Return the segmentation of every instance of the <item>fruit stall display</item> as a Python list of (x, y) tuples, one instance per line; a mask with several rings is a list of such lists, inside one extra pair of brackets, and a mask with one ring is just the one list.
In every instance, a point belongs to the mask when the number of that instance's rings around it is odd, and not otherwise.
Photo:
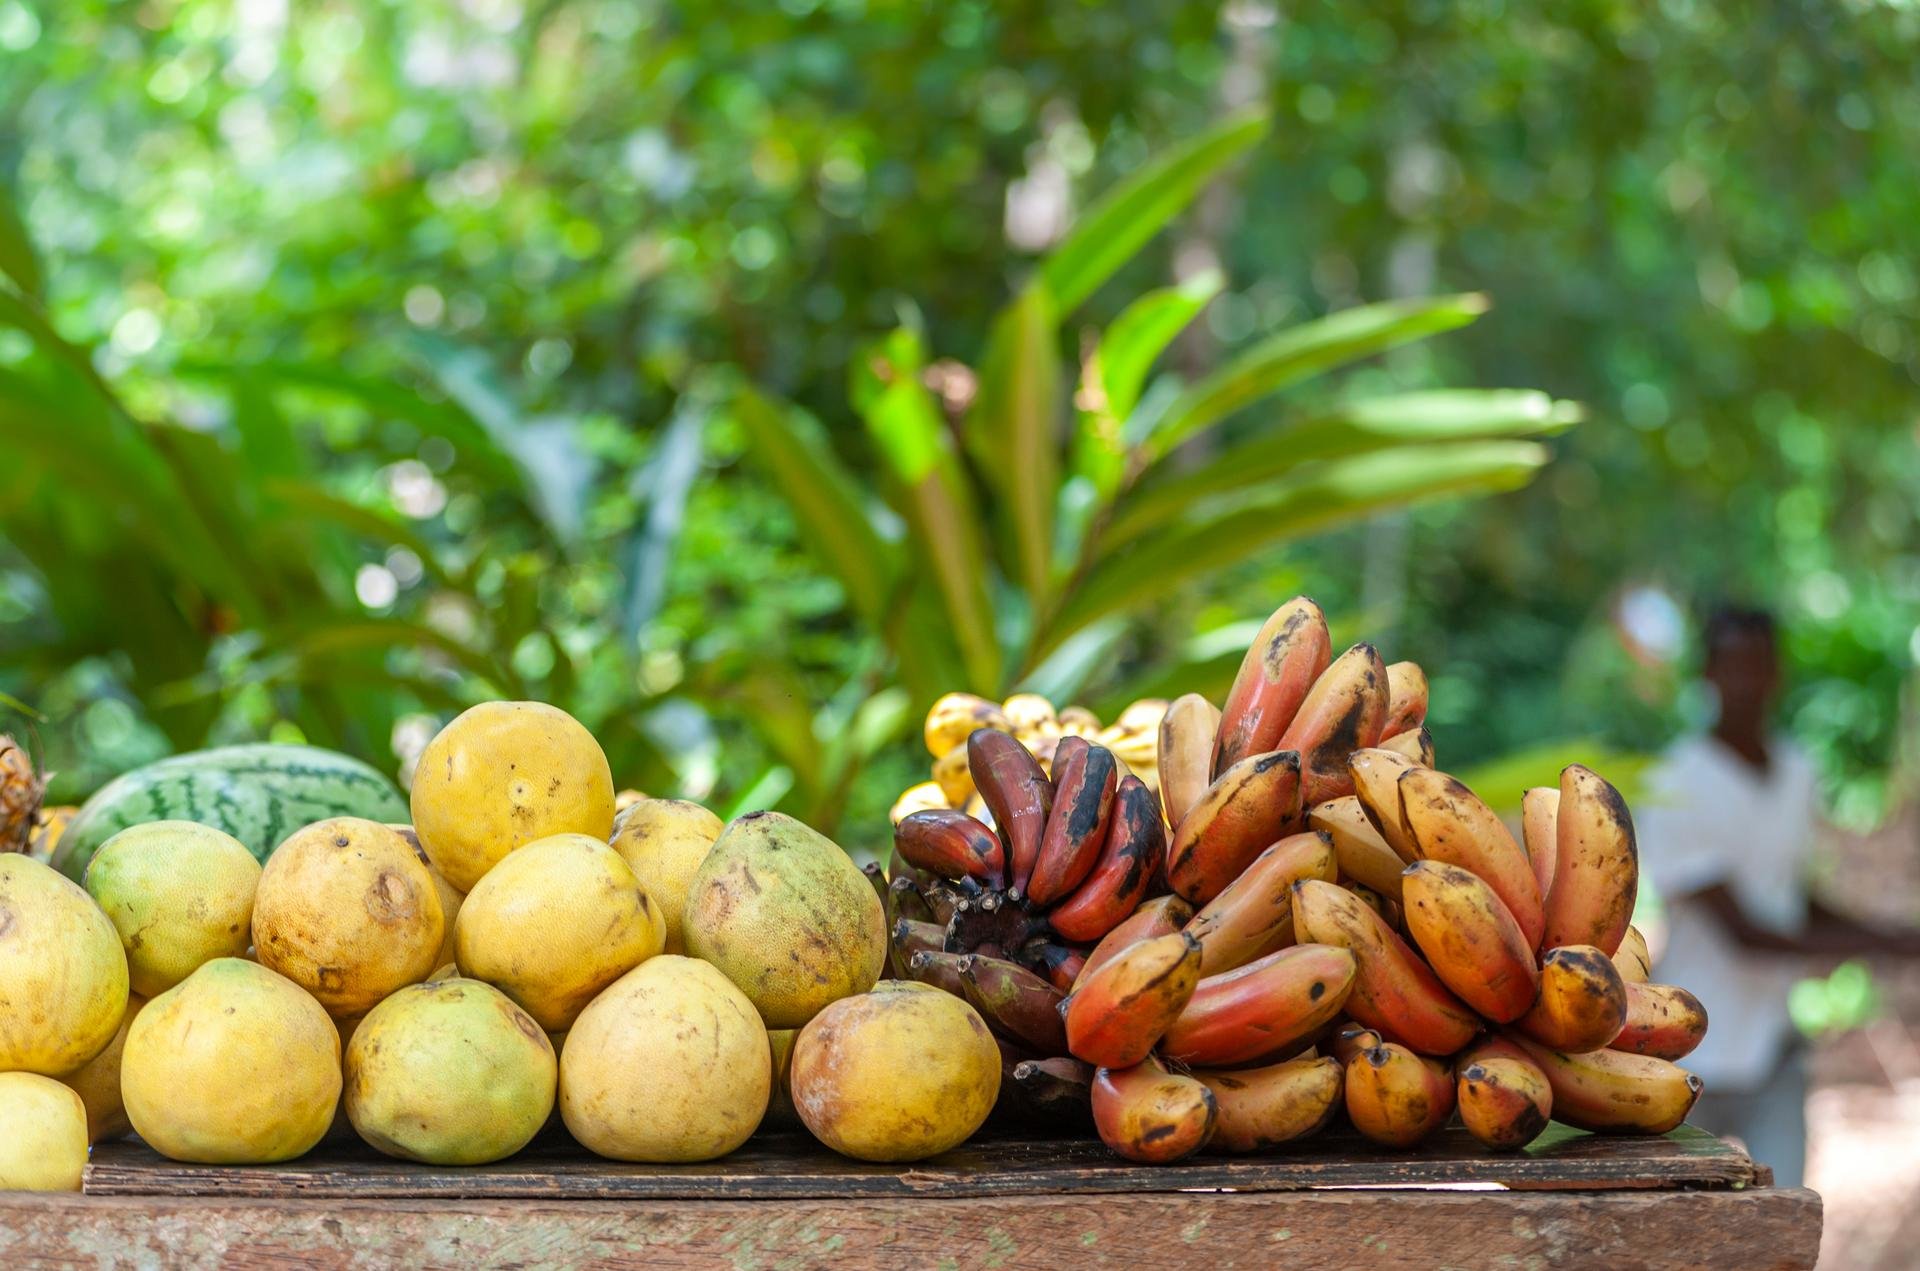
[(1290, 1170), (1368, 1169), (1428, 1144), (1431, 1164), (1522, 1185), (1578, 1131), (1659, 1137), (1681, 1126), (1701, 1087), (1677, 1062), (1705, 1035), (1705, 1010), (1683, 987), (1651, 984), (1646, 942), (1632, 926), (1638, 863), (1627, 803), (1601, 775), (1576, 764), (1524, 798), (1517, 832), (1437, 764), (1421, 668), (1359, 644), (1335, 657), (1320, 608), (1302, 597), (1281, 606), (1258, 634), (1225, 701), (1136, 702), (1110, 724), (1027, 694), (1001, 703), (950, 693), (927, 716), (930, 780), (900, 797), (886, 866), (865, 868), (811, 827), (772, 811), (724, 822), (698, 804), (622, 791), (588, 729), (543, 703), (486, 702), (451, 720), (423, 751), (408, 794), (358, 761), (302, 746), (248, 745), (179, 756), (120, 777), (80, 809), (41, 809), (41, 781), (19, 747), (0, 741), (0, 1189), (71, 1190), (112, 1177), (123, 1137), (217, 1191), (223, 1170), (371, 1152), (438, 1174), (539, 1155), (681, 1168), (728, 1158), (789, 1170), (797, 1133), (883, 1177), (901, 1162), (973, 1187), (1006, 1160), (963, 1147), (986, 1127), (993, 1143), (1046, 1141), (1064, 1185), (1098, 1175), (1105, 1191), (1187, 1187), (1201, 1161), (1246, 1160), (1213, 1184), (1278, 1188)]

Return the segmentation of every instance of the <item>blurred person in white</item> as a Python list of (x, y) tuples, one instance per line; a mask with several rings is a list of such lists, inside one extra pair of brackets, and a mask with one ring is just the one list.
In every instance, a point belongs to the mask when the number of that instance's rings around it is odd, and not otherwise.
[(1807, 875), (1815, 837), (1816, 781), (1810, 758), (1790, 739), (1771, 728), (1782, 675), (1775, 626), (1768, 612), (1723, 606), (1705, 625), (1703, 676), (1718, 702), (1712, 729), (1676, 741), (1653, 771), (1636, 820), (1641, 866), (1668, 906), (1668, 938), (1655, 972), (1658, 981), (1685, 986), (1701, 999), (1711, 1020), (1707, 1037), (1682, 1064), (1702, 1077), (1706, 1088), (1690, 1119), (1696, 1126), (1741, 1140), (1755, 1159), (1773, 1168), (1779, 1186), (1800, 1186), (1805, 1156), (1806, 1051), (1788, 1013), (1788, 990), (1822, 958), (1868, 955), (1920, 956), (1920, 935), (1876, 931), (1837, 913), (1809, 893)]

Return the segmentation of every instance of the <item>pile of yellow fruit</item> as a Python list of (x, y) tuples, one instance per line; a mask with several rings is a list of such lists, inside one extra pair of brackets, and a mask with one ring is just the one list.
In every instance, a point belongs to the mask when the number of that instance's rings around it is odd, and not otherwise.
[(411, 794), (411, 826), (338, 816), (297, 829), (261, 865), (237, 838), (187, 821), (154, 821), (119, 831), (91, 860), (83, 888), (25, 854), (0, 853), (0, 1188), (76, 1189), (91, 1144), (133, 1131), (160, 1153), (190, 1163), (264, 1163), (297, 1158), (331, 1135), (356, 1135), (384, 1154), (438, 1165), (478, 1164), (515, 1154), (556, 1115), (587, 1149), (616, 1160), (682, 1162), (714, 1158), (736, 1149), (779, 1107), (835, 1149), (863, 1159), (916, 1160), (964, 1142), (993, 1108), (1001, 1058), (983, 1019), (963, 1000), (917, 984), (879, 980), (889, 952), (885, 908), (872, 883), (838, 845), (787, 816), (758, 812), (727, 824), (695, 803), (617, 795), (606, 756), (586, 728), (562, 711), (537, 703), (487, 703), (458, 716), (425, 749)]

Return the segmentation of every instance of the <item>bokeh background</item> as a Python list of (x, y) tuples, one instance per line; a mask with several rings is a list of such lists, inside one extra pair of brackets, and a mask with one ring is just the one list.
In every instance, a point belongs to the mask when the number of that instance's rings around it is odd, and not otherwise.
[[(870, 850), (900, 789), (926, 776), (917, 720), (939, 689), (1037, 687), (1110, 716), (1134, 696), (1222, 686), (1254, 625), (1286, 595), (1311, 591), (1348, 635), (1428, 667), (1442, 763), (1517, 778), (1568, 756), (1610, 755), (1626, 772), (1708, 709), (1691, 677), (1700, 611), (1722, 598), (1774, 606), (1791, 663), (1783, 723), (1818, 758), (1830, 817), (1825, 886), (1836, 902), (1883, 921), (1920, 918), (1913, 667), (1920, 654), (1920, 257), (1912, 163), (1920, 148), (1920, 8), (1905, 0), (1779, 3), (1760, 12), (1694, 3), (1179, 3), (631, 3), (624, 0), (0, 0), (0, 700), (73, 802), (122, 769), (178, 749), (264, 737), (333, 745), (399, 774), (442, 719), (486, 696), (543, 697), (573, 710), (602, 737), (623, 783), (735, 810), (780, 805)], [(1920, 1186), (1920, 991), (1901, 967), (1876, 967), (1806, 996), (1808, 1026), (1828, 1028), (1812, 1160), (1839, 1265), (1899, 1264)], [(1463, 415), (1496, 443), (1346, 456), (1356, 418), (1430, 437)], [(1298, 468), (1302, 425), (1334, 425), (1330, 466)], [(1382, 305), (1372, 338), (1319, 321), (1357, 305)]]

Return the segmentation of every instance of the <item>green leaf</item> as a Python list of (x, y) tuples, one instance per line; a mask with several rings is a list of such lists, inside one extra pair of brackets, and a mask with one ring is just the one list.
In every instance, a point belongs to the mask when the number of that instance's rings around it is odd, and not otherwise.
[(629, 535), (622, 551), (625, 578), (620, 604), (622, 631), (628, 648), (637, 647), (641, 635), (664, 604), (673, 550), (683, 524), (688, 497), (700, 473), (708, 406), (703, 402), (684, 397), (675, 415), (662, 434), (653, 457), (634, 481), (633, 492), (644, 500), (645, 514)]
[(890, 597), (890, 582), (899, 564), (899, 551), (880, 537), (865, 508), (857, 483), (830, 447), (820, 426), (796, 408), (764, 397), (748, 386), (735, 389), (728, 408), (750, 439), (751, 453), (789, 503), (804, 539), (846, 590), (850, 603), (867, 623), (884, 626)]
[(1101, 496), (1109, 496), (1124, 480), (1126, 457), (1124, 424), (1137, 405), (1149, 371), (1170, 344), (1222, 289), (1224, 278), (1210, 269), (1176, 286), (1148, 292), (1125, 308), (1104, 333), (1082, 371), (1083, 404), (1076, 441), (1076, 471), (1091, 480)]
[(1151, 453), (1157, 458), (1206, 427), (1280, 389), (1343, 364), (1473, 321), (1489, 307), (1485, 295), (1470, 293), (1443, 297), (1387, 302), (1355, 307), (1277, 333), (1259, 342), (1186, 390), (1161, 416), (1148, 440)]
[(722, 819), (730, 821), (753, 812), (769, 810), (779, 804), (794, 786), (794, 774), (792, 769), (784, 765), (776, 764), (768, 767), (725, 808)]
[(413, 647), (440, 652), (497, 691), (517, 693), (524, 688), (510, 667), (425, 624), (400, 618), (373, 618), (344, 615), (334, 620), (304, 620), (297, 624), (262, 630), (263, 649), (286, 654), (304, 662), (319, 662), (363, 652), (385, 652), (397, 647)]
[(294, 480), (268, 478), (262, 484), (263, 492), (292, 511), (333, 523), (361, 538), (407, 549), (419, 559), (425, 572), (441, 585), (464, 590), (464, 584), (454, 579), (439, 561), (436, 549), (409, 525), (390, 515), (341, 497), (311, 483)]
[(998, 316), (980, 373), (977, 397), (967, 419), (966, 442), (979, 466), (1002, 490), (1011, 574), (1036, 605), (1049, 594), (1053, 540), (1053, 522), (1059, 470), (1057, 411), (1060, 397), (1061, 361), (1056, 341), (1055, 303), (1047, 288), (1036, 284), (1028, 287)]
[(1417, 443), (1554, 435), (1571, 427), (1582, 417), (1578, 406), (1532, 390), (1432, 390), (1344, 402), (1327, 411), (1261, 433), (1228, 448), (1199, 467), (1176, 472), (1163, 464), (1154, 468), (1122, 499), (1118, 512), (1101, 537), (1106, 548), (1129, 541), (1178, 516), (1198, 499), (1259, 485), (1313, 462)]
[(37, 298), (43, 294), (44, 277), (12, 192), (8, 187), (0, 184), (0, 275), (11, 281), (24, 295)]
[(920, 559), (908, 572), (930, 574), (938, 590), (949, 630), (965, 665), (970, 689), (988, 693), (998, 688), (1001, 658), (993, 627), (985, 551), (979, 535), (979, 520), (970, 488), (939, 407), (919, 377), (922, 361), (916, 335), (901, 329), (858, 358), (854, 396), (869, 431), (900, 488), (903, 508)]
[(1038, 642), (1037, 655), (1043, 655), (1077, 631), (1106, 616), (1165, 599), (1188, 580), (1238, 562), (1278, 544), (1389, 507), (1403, 506), (1442, 496), (1514, 489), (1524, 484), (1549, 456), (1545, 448), (1530, 442), (1499, 441), (1443, 446), (1410, 446), (1332, 461), (1273, 484), (1254, 499), (1196, 509), (1190, 518), (1120, 554), (1106, 557), (1071, 595)]
[(1063, 313), (1074, 310), (1126, 263), (1172, 219), (1183, 212), (1222, 168), (1257, 142), (1267, 131), (1268, 119), (1264, 111), (1235, 114), (1205, 132), (1149, 161), (1090, 207), (1043, 263), (1040, 275)]
[(279, 360), (266, 360), (254, 363), (184, 362), (175, 368), (181, 376), (204, 379), (223, 387), (246, 380), (266, 386), (302, 389), (346, 399), (375, 415), (403, 420), (427, 436), (440, 438), (452, 445), (460, 467), (509, 490), (525, 502), (528, 497), (526, 474), (513, 454), (496, 443), (495, 439), (458, 404), (444, 400), (434, 400), (399, 383), (356, 375), (328, 365)]

